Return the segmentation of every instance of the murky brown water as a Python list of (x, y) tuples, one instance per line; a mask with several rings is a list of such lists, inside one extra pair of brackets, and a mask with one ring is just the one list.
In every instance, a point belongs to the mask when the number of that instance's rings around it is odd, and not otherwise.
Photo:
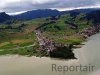
[[(16, 55), (14, 56), (0, 56), (0, 75), (99, 75), (100, 73), (100, 34), (96, 34), (89, 38), (89, 41), (85, 43), (85, 44), (82, 48), (74, 50), (74, 52), (75, 54), (78, 59), (79, 60), (63, 60), (53, 59), (42, 57), (44, 58), (30, 57), (25, 57)], [(52, 67), (51, 69), (52, 64), (60, 65), (64, 66), (62, 65), (66, 65), (70, 66), (73, 65), (75, 66), (80, 64), (83, 65), (87, 65), (89, 64), (94, 65), (96, 66), (93, 72), (80, 72), (82, 71), (76, 72), (66, 72), (65, 74), (62, 72), (52, 72)]]

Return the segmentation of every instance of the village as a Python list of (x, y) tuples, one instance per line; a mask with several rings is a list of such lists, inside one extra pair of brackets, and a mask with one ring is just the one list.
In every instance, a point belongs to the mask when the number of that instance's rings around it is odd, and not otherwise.
[[(67, 48), (71, 46), (72, 45), (72, 46), (76, 46), (76, 47), (78, 46), (73, 44), (74, 45), (71, 44), (58, 43), (53, 40), (54, 39), (49, 39), (48, 37), (44, 37), (42, 34), (42, 31), (38, 29), (34, 31), (36, 34), (38, 42), (40, 46), (40, 49), (38, 50), (43, 51), (45, 50), (49, 56), (51, 52), (53, 53), (56, 49), (57, 51), (57, 47), (67, 47)], [(84, 39), (86, 39), (91, 36), (99, 32), (100, 30), (100, 25), (95, 25), (97, 26), (93, 26), (86, 28), (83, 29), (77, 33), (79, 37), (79, 35), (82, 35)]]

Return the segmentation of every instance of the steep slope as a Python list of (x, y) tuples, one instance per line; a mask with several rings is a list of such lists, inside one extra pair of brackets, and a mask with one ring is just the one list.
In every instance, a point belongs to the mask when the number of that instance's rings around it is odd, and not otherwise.
[(12, 16), (10, 16), (4, 12), (1, 12), (0, 15), (0, 23), (4, 22), (12, 18), (10, 17)]
[(41, 18), (46, 17), (59, 15), (60, 13), (60, 12), (56, 10), (47, 9), (44, 9), (40, 10), (34, 10), (30, 11), (17, 15), (14, 16), (15, 18), (23, 20), (29, 20), (37, 18)]
[(87, 18), (88, 20), (92, 20), (94, 24), (95, 23), (100, 23), (100, 10), (95, 10), (97, 11), (93, 11), (87, 14)]

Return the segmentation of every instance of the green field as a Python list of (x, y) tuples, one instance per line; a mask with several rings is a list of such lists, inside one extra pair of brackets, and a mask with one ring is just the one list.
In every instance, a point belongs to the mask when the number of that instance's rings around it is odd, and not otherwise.
[[(39, 47), (38, 42), (36, 37), (36, 33), (35, 35), (34, 31), (37, 27), (41, 27), (39, 29), (43, 31), (42, 35), (45, 37), (47, 37), (59, 43), (70, 44), (78, 44), (84, 41), (85, 40), (82, 35), (77, 35), (77, 33), (83, 29), (88, 27), (92, 25), (92, 21), (91, 20), (89, 21), (84, 17), (87, 16), (83, 13), (78, 14), (80, 15), (74, 16), (76, 17), (69, 15), (71, 14), (67, 14), (56, 16), (55, 17), (57, 19), (54, 19), (54, 17), (55, 16), (53, 16), (46, 18), (39, 18), (27, 21), (21, 21), (17, 20), (10, 24), (4, 24), (6, 23), (0, 24), (0, 55), (8, 54), (12, 54), (27, 55), (41, 55), (40, 51), (39, 53), (38, 50)], [(76, 28), (72, 25), (70, 23), (77, 25), (79, 27), (77, 28)], [(67, 23), (68, 21), (69, 23)], [(31, 46), (32, 45), (34, 46)]]

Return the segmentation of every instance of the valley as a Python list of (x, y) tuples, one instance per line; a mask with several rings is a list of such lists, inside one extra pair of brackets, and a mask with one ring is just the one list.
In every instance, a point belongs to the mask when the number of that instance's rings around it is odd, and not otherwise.
[[(92, 11), (88, 13), (80, 12), (76, 12), (76, 15), (74, 10), (69, 12), (62, 12), (59, 14), (54, 15), (50, 16), (49, 15), (45, 17), (32, 19), (30, 20), (25, 20), (15, 19), (17, 18), (6, 20), (8, 21), (2, 22), (0, 24), (0, 55), (13, 54), (23, 55), (28, 56), (38, 56), (40, 57), (45, 56), (56, 57), (70, 59), (70, 58), (72, 59), (76, 57), (74, 57), (73, 48), (75, 48), (83, 42), (86, 41), (87, 38), (99, 32), (100, 29), (98, 16), (95, 17), (95, 19), (89, 16), (92, 12)], [(6, 16), (6, 13), (2, 13), (2, 14)], [(95, 10), (94, 12), (96, 12)], [(43, 11), (44, 13), (44, 10)], [(75, 13), (72, 13), (73, 12)]]

